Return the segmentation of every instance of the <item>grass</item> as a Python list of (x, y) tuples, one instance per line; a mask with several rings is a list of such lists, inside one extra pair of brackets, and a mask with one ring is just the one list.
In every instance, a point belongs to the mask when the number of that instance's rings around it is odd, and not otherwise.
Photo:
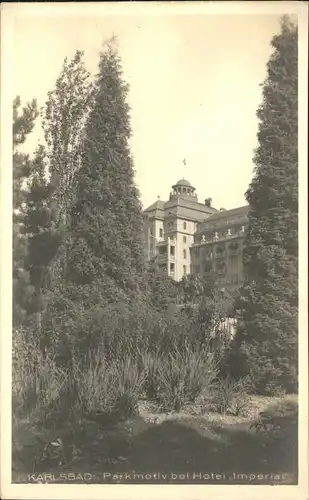
[[(39, 430), (28, 421), (16, 421), (13, 435), (15, 446), (13, 482), (24, 482), (27, 478), (24, 474), (35, 472), (74, 473), (90, 471), (95, 475), (95, 482), (141, 482), (140, 476), (134, 476), (134, 472), (141, 474), (161, 472), (160, 482), (226, 483), (231, 481), (234, 473), (243, 474), (273, 474), (288, 473), (284, 478), (265, 479), (264, 483), (255, 478), (250, 480), (250, 484), (270, 484), (274, 482), (296, 484), (297, 472), (297, 451), (294, 446), (297, 441), (297, 428), (292, 426), (287, 433), (279, 434), (267, 429), (261, 433), (252, 425), (265, 414), (275, 418), (282, 416), (289, 409), (297, 407), (297, 396), (289, 396), (278, 398), (251, 396), (248, 414), (240, 416), (205, 412), (202, 400), (188, 405), (181, 412), (161, 413), (156, 404), (145, 401), (139, 401), (138, 414), (109, 428), (98, 420), (86, 421), (83, 426), (73, 432), (68, 428), (55, 429), (51, 431)], [(65, 451), (63, 464), (59, 466), (59, 459), (40, 462), (37, 457), (47, 443), (60, 437)], [(223, 478), (214, 480), (197, 476), (193, 479), (193, 474), (199, 471), (209, 474), (225, 473)], [(249, 479), (243, 476), (233, 479), (234, 484), (246, 483)], [(289, 450), (289, 456), (282, 455), (282, 445)], [(188, 475), (184, 480), (180, 474)], [(147, 484), (158, 480), (147, 480)], [(102, 470), (106, 473), (103, 479)]]
[[(28, 474), (51, 473), (55, 475), (91, 471), (96, 474), (92, 482), (103, 482), (102, 471), (106, 471), (105, 481), (122, 482), (121, 474), (164, 472), (163, 482), (171, 482), (183, 475), (189, 483), (194, 471), (225, 472), (220, 481), (228, 482), (233, 473), (249, 473), (255, 477), (256, 473), (272, 474), (282, 472), (291, 474), (284, 480), (294, 485), (297, 475), (297, 396), (265, 397), (249, 396), (246, 379), (236, 381), (218, 378), (214, 359), (207, 350), (195, 350), (186, 345), (165, 352), (150, 350), (116, 353), (114, 358), (107, 357), (104, 348), (87, 353), (89, 358), (73, 362), (71, 368), (60, 368), (52, 357), (41, 357), (39, 349), (28, 349), (27, 338), (20, 332), (13, 361), (13, 429), (12, 442), (13, 482), (28, 482)], [(238, 477), (236, 481), (247, 481)]]

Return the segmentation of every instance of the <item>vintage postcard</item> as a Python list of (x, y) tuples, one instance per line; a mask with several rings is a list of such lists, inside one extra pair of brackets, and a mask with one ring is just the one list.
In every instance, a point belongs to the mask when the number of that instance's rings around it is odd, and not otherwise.
[(306, 2), (204, 2), (109, 2), (79, 3), (3, 2), (1, 8), (1, 398), (1, 492), (4, 499), (195, 498), (307, 499), (308, 442), (307, 207), (308, 6)]

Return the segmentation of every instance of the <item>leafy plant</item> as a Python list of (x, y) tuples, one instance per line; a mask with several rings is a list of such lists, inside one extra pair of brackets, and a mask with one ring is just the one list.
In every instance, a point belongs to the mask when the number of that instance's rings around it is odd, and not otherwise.
[(247, 407), (249, 399), (248, 395), (248, 391), (250, 387), (250, 381), (249, 377), (246, 377), (236, 380), (229, 376), (218, 379), (216, 383), (210, 400), (212, 409), (222, 414), (231, 413), (229, 414), (239, 415), (243, 413)]
[(206, 349), (194, 350), (190, 347), (187, 347), (184, 352), (178, 352), (170, 353), (163, 358), (158, 366), (157, 381), (158, 381), (157, 394), (158, 399), (164, 409), (179, 411), (186, 403), (195, 401), (202, 391), (208, 392), (211, 388), (214, 380), (217, 374), (217, 368), (212, 355)]
[(159, 368), (161, 361), (159, 353), (143, 352), (141, 356), (141, 363), (143, 367), (145, 375), (144, 383), (144, 387), (145, 395), (151, 400), (157, 400), (159, 391), (160, 390), (158, 374), (159, 372)]

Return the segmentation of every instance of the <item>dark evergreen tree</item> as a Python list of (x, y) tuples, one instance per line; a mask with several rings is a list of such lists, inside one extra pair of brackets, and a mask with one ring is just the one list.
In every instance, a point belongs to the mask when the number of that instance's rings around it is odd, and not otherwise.
[(25, 259), (27, 255), (27, 238), (23, 235), (24, 215), (24, 208), (26, 193), (26, 186), (27, 180), (30, 174), (30, 161), (28, 155), (19, 151), (19, 146), (25, 142), (27, 137), (32, 131), (35, 125), (35, 121), (39, 113), (38, 112), (36, 100), (33, 100), (21, 109), (21, 101), (19, 97), (15, 97), (13, 104), (13, 322), (14, 326), (20, 325), (24, 321), (28, 306), (33, 290), (30, 281), (29, 273), (25, 270)]
[(120, 298), (124, 300), (131, 294), (135, 295), (144, 287), (144, 257), (141, 208), (138, 191), (135, 185), (133, 163), (130, 152), (129, 141), (131, 134), (129, 112), (127, 101), (128, 87), (122, 78), (121, 62), (115, 47), (115, 41), (111, 40), (101, 54), (93, 107), (90, 112), (86, 128), (81, 165), (78, 175), (76, 201), (73, 205), (71, 227), (72, 235), (67, 274), (67, 278), (70, 282), (84, 287), (95, 292), (99, 301), (104, 300), (112, 301)]
[(260, 122), (258, 136), (259, 144), (254, 157), (255, 167), (254, 176), (246, 195), (250, 207), (249, 222), (244, 259), (248, 281), (242, 289), (238, 307), (241, 313), (238, 332), (235, 341), (234, 367), (251, 374), (256, 390), (262, 392), (270, 392), (281, 387), (288, 391), (295, 391), (297, 387), (298, 315), (298, 66), (298, 40), (297, 27), (287, 18), (283, 18), (280, 34), (274, 37), (272, 41), (273, 53), (267, 65), (267, 77), (263, 85), (263, 101), (257, 113)]
[(57, 176), (53, 175), (49, 176), (46, 161), (46, 153), (43, 146), (39, 146), (31, 162), (31, 170), (26, 197), (26, 202), (24, 210), (24, 226), (23, 231), (28, 240), (28, 251), (25, 266), (30, 275), (30, 280), (34, 290), (33, 296), (28, 308), (28, 311), (34, 315), (38, 336), (41, 337), (42, 319), (42, 313), (45, 308), (44, 289), (48, 289), (49, 266), (53, 259), (57, 253), (63, 234), (62, 228), (56, 225), (58, 213), (57, 207), (53, 201), (52, 197), (57, 185)]

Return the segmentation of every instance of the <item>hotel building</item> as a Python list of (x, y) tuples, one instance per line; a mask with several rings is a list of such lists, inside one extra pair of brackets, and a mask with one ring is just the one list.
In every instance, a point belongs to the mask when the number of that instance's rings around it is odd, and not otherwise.
[(211, 198), (206, 199), (204, 204), (199, 202), (194, 187), (184, 178), (173, 185), (168, 201), (163, 201), (159, 199), (144, 211), (145, 247), (145, 258), (149, 261), (155, 258), (160, 272), (169, 276), (179, 282), (185, 274), (203, 274), (211, 268), (217, 273), (220, 281), (229, 288), (237, 286), (243, 279), (242, 251), (247, 222), (248, 206), (229, 210), (212, 208)]
[(179, 281), (181, 280), (183, 276), (190, 273), (191, 265), (190, 247), (194, 242), (194, 238), (197, 228), (197, 224), (218, 211), (211, 206), (211, 199), (207, 199), (204, 204), (199, 202), (195, 191), (197, 190), (187, 180), (182, 179), (172, 186), (168, 202), (159, 199), (144, 211), (145, 245), (146, 258), (148, 261), (156, 257), (159, 271)]
[(191, 264), (191, 274), (203, 274), (211, 270), (215, 271), (221, 284), (228, 289), (238, 287), (244, 279), (243, 255), (244, 245), (244, 238), (248, 223), (248, 205), (234, 209), (228, 210), (221, 209), (218, 213), (214, 214), (204, 221), (198, 224), (193, 243), (190, 248)]

